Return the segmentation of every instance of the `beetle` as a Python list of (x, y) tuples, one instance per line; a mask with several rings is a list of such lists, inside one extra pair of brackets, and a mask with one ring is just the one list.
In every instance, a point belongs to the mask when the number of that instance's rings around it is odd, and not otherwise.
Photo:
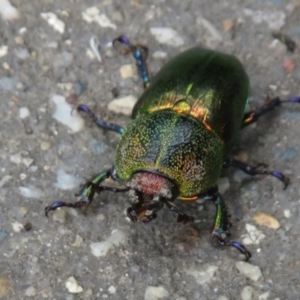
[[(223, 197), (218, 191), (216, 183), (224, 167), (235, 167), (251, 175), (265, 174), (278, 178), (287, 187), (289, 179), (280, 172), (267, 169), (265, 165), (252, 166), (230, 157), (230, 150), (236, 139), (240, 129), (254, 123), (263, 115), (284, 103), (300, 103), (300, 97), (292, 97), (284, 101), (277, 97), (269, 101), (259, 109), (245, 113), (250, 91), (249, 79), (240, 61), (234, 56), (203, 48), (195, 47), (180, 54), (168, 62), (150, 82), (146, 61), (145, 48), (140, 45), (134, 45), (123, 35), (114, 40), (113, 44), (122, 44), (134, 57), (138, 71), (146, 89), (133, 108), (132, 119), (126, 129), (118, 125), (97, 118), (86, 105), (79, 105), (77, 110), (86, 113), (99, 127), (122, 134), (116, 150), (115, 166), (98, 174), (85, 184), (80, 193), (80, 200), (75, 203), (56, 201), (45, 208), (45, 214), (60, 207), (85, 208), (90, 205), (95, 194), (106, 190), (114, 192), (127, 192), (133, 204), (127, 210), (128, 217), (133, 221), (149, 222), (157, 217), (157, 212), (165, 205), (177, 215), (177, 222), (190, 223), (194, 221), (194, 217), (185, 214), (175, 206), (174, 200), (191, 201), (202, 198), (212, 201), (216, 207), (216, 213), (210, 239), (213, 245), (231, 246), (239, 250), (247, 261), (252, 255), (241, 242), (228, 240), (230, 223), (229, 216)], [(126, 187), (113, 187), (105, 185), (104, 180), (110, 178), (124, 185)]]

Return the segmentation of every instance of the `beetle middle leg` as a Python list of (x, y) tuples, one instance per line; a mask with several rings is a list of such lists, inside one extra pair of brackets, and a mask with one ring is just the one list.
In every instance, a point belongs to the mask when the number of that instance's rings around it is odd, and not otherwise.
[(273, 110), (274, 108), (279, 106), (284, 103), (300, 103), (300, 97), (298, 96), (293, 96), (286, 100), (282, 100), (278, 97), (273, 98), (257, 110), (245, 113), (243, 119), (241, 127), (245, 127), (255, 122), (263, 115)]
[(166, 199), (164, 199), (164, 202), (169, 209), (173, 212), (174, 212), (178, 215), (177, 220), (178, 223), (182, 222), (183, 224), (192, 223), (194, 222), (194, 217), (192, 216), (187, 215), (182, 212), (176, 207), (174, 203)]
[(285, 190), (290, 181), (289, 178), (284, 175), (280, 172), (273, 170), (273, 171), (266, 169), (267, 165), (262, 163), (261, 163), (256, 166), (252, 166), (238, 160), (230, 158), (228, 158), (224, 160), (223, 165), (225, 167), (233, 167), (237, 168), (241, 170), (247, 174), (254, 176), (255, 175), (270, 175), (280, 180), (284, 184), (284, 188)]
[(213, 187), (204, 197), (205, 199), (210, 200), (214, 203), (216, 207), (216, 211), (214, 223), (210, 238), (211, 243), (214, 245), (230, 246), (235, 248), (241, 252), (245, 257), (247, 262), (251, 256), (251, 253), (247, 250), (245, 246), (239, 242), (235, 241), (227, 241), (226, 238), (231, 235), (228, 229), (231, 225), (229, 221), (229, 216), (227, 210), (227, 208), (222, 196), (218, 191), (218, 187)]

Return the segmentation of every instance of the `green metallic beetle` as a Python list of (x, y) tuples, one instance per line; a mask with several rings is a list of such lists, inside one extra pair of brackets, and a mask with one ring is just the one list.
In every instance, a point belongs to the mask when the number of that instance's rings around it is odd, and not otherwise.
[[(225, 203), (217, 188), (216, 183), (224, 167), (233, 166), (251, 175), (264, 174), (274, 176), (284, 183), (285, 188), (288, 184), (288, 178), (279, 172), (267, 170), (264, 165), (251, 166), (229, 157), (229, 151), (236, 139), (240, 129), (256, 121), (262, 115), (285, 102), (300, 103), (300, 97), (292, 97), (287, 100), (273, 99), (256, 111), (244, 113), (249, 95), (249, 79), (241, 63), (233, 56), (197, 47), (186, 51), (177, 56), (164, 66), (150, 83), (142, 45), (133, 46), (125, 36), (121, 36), (113, 41), (125, 45), (135, 58), (138, 70), (146, 89), (134, 107), (132, 114), (133, 119), (125, 129), (117, 125), (96, 118), (87, 106), (79, 105), (78, 110), (86, 113), (102, 128), (120, 133), (122, 137), (117, 147), (114, 167), (99, 174), (89, 181), (81, 191), (81, 197), (78, 202), (72, 203), (57, 201), (45, 208), (46, 217), (48, 212), (64, 206), (76, 208), (86, 207), (92, 202), (94, 194), (106, 190), (117, 192), (129, 191), (129, 196), (134, 205), (127, 209), (127, 216), (133, 221), (148, 222), (156, 218), (158, 212), (165, 204), (170, 210), (178, 215), (177, 221), (185, 223), (193, 222), (194, 218), (183, 213), (174, 204), (174, 200), (192, 201), (202, 197), (212, 201), (216, 206), (216, 214), (211, 236), (212, 244), (232, 246), (239, 250), (248, 261), (252, 254), (240, 243), (235, 241), (228, 241), (230, 223)], [(125, 189), (106, 186), (103, 182), (107, 177), (122, 183), (126, 183)]]

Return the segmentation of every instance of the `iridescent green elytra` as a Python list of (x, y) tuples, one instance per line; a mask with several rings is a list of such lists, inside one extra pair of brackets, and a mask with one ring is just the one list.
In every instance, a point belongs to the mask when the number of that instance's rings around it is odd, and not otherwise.
[[(229, 151), (240, 129), (253, 123), (261, 116), (285, 102), (300, 103), (300, 97), (292, 97), (286, 100), (272, 99), (258, 110), (244, 113), (249, 93), (249, 80), (241, 63), (233, 56), (197, 47), (184, 52), (166, 64), (150, 83), (144, 53), (145, 48), (140, 45), (134, 45), (123, 35), (113, 41), (126, 45), (135, 58), (138, 70), (146, 89), (133, 109), (132, 120), (125, 129), (117, 124), (110, 123), (96, 117), (86, 105), (79, 105), (78, 110), (87, 113), (99, 127), (117, 132), (122, 135), (116, 151), (115, 166), (96, 175), (82, 188), (80, 200), (75, 203), (56, 201), (45, 208), (45, 214), (60, 207), (86, 207), (92, 202), (94, 194), (106, 190), (117, 192), (127, 191), (132, 204), (127, 210), (127, 216), (133, 221), (149, 222), (157, 217), (157, 212), (165, 205), (173, 212), (177, 214), (177, 222), (187, 223), (193, 222), (194, 217), (187, 215), (177, 208), (174, 203), (175, 199), (186, 200), (195, 200), (202, 197), (213, 202), (216, 207), (215, 219), (210, 237), (211, 243), (237, 248), (247, 261), (252, 254), (240, 242), (227, 240), (230, 222), (225, 203), (216, 183), (223, 167), (235, 167), (250, 175), (267, 174), (279, 179), (286, 187), (289, 181), (281, 172), (268, 170), (261, 165), (253, 166), (229, 157)], [(107, 177), (126, 185), (125, 187), (115, 187), (104, 184)]]
[(133, 119), (126, 129), (118, 145), (116, 155), (116, 171), (120, 179), (126, 181), (130, 180), (133, 174), (140, 170), (156, 171), (175, 181), (179, 189), (179, 198), (190, 198), (205, 192), (214, 185), (219, 177), (223, 164), (223, 160), (240, 129), (249, 92), (249, 80), (240, 62), (233, 56), (197, 47), (189, 50), (177, 56), (164, 66), (154, 78), (133, 109)]

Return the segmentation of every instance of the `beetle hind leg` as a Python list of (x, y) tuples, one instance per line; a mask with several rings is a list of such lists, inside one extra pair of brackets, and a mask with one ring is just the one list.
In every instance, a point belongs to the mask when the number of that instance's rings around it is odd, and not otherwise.
[(212, 245), (216, 245), (229, 246), (233, 247), (240, 251), (240, 253), (244, 255), (247, 262), (252, 254), (247, 250), (245, 246), (239, 242), (235, 241), (227, 241), (226, 238), (231, 235), (228, 229), (231, 225), (229, 221), (229, 217), (225, 203), (221, 195), (214, 187), (211, 192), (207, 194), (205, 198), (213, 201), (216, 207), (216, 211), (214, 223), (210, 238)]
[(284, 184), (284, 188), (285, 190), (290, 182), (289, 178), (284, 175), (280, 172), (273, 170), (269, 170), (265, 167), (268, 165), (261, 163), (256, 166), (252, 166), (238, 160), (232, 159), (233, 158), (228, 158), (224, 160), (223, 165), (225, 167), (233, 167), (237, 168), (241, 170), (247, 174), (254, 176), (255, 175), (269, 175), (274, 177), (280, 180)]
[(294, 96), (282, 101), (279, 97), (277, 97), (273, 98), (257, 110), (246, 113), (244, 115), (241, 127), (245, 127), (255, 122), (263, 115), (273, 110), (274, 108), (279, 106), (284, 103), (300, 103), (300, 96)]

